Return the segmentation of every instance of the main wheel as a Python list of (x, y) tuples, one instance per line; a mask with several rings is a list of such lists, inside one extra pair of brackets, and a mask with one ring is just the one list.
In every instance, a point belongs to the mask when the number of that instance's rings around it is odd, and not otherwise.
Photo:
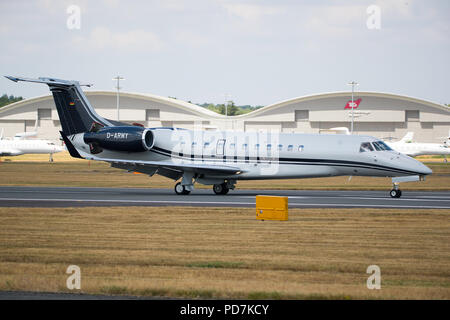
[(190, 191), (186, 190), (186, 189), (182, 184), (181, 186), (181, 182), (179, 182), (176, 184), (174, 189), (176, 194), (181, 195), (186, 195), (190, 193)]
[(390, 196), (393, 198), (400, 198), (402, 193), (401, 190), (397, 189), (392, 189), (390, 192)]
[(227, 187), (226, 183), (222, 183), (224, 184), (216, 184), (213, 186), (213, 190), (215, 193), (216, 194), (220, 195), (224, 195), (228, 193), (229, 192), (229, 188)]

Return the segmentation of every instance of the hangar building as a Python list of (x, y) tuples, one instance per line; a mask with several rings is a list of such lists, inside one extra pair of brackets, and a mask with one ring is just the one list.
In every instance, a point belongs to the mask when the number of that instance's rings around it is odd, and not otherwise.
[[(351, 109), (347, 107), (352, 95), (348, 92), (325, 93), (294, 98), (270, 105), (244, 115), (226, 117), (196, 105), (176, 99), (147, 94), (121, 92), (120, 97), (120, 121), (132, 123), (136, 122), (148, 127), (178, 127), (190, 129), (201, 128), (208, 130), (238, 130), (242, 131), (259, 130), (274, 130), (282, 132), (317, 133), (336, 127), (350, 127)], [(373, 92), (357, 92), (354, 99), (360, 104), (354, 110), (354, 133), (371, 135), (380, 138), (390, 137), (399, 139), (409, 131), (414, 131), (416, 142), (441, 142), (448, 136), (450, 128), (450, 108), (444, 105), (401, 95)], [(19, 132), (33, 131), (37, 120), (38, 139), (59, 140), (60, 121), (51, 95), (47, 95), (20, 101), (0, 108), (0, 130), (4, 129), (4, 137), (10, 137)], [(116, 93), (112, 91), (85, 91), (86, 95), (99, 115), (113, 120), (117, 120), (116, 105)]]

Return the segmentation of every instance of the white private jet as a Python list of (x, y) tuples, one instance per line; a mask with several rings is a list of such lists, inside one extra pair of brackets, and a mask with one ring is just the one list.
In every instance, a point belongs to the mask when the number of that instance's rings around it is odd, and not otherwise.
[(52, 154), (60, 152), (64, 150), (64, 147), (59, 146), (52, 142), (46, 140), (34, 139), (25, 139), (28, 137), (37, 136), (37, 131), (30, 132), (26, 132), (18, 133), (14, 135), (13, 139), (3, 138), (3, 128), (0, 135), (0, 156), (16, 156), (24, 154), (50, 154), (50, 161), (53, 161)]
[(6, 76), (13, 81), (23, 81), (47, 84), (52, 92), (62, 127), (61, 135), (72, 157), (109, 162), (112, 167), (144, 173), (150, 176), (157, 174), (176, 180), (181, 179), (175, 186), (175, 193), (180, 194), (189, 194), (197, 183), (213, 186), (213, 191), (217, 194), (227, 194), (229, 190), (234, 188), (237, 180), (305, 178), (339, 176), (363, 176), (392, 177), (393, 187), (389, 195), (395, 199), (401, 196), (399, 182), (422, 180), (433, 171), (418, 161), (395, 151), (378, 139), (370, 136), (281, 133), (267, 132), (199, 131), (171, 128), (145, 128), (103, 118), (96, 113), (85, 96), (78, 81), (72, 81), (49, 78), (34, 79)]
[(52, 154), (60, 152), (64, 150), (64, 147), (59, 146), (52, 142), (46, 140), (32, 139), (0, 139), (0, 156), (16, 156), (24, 154), (50, 154), (50, 161), (52, 161)]
[(17, 133), (14, 135), (13, 139), (17, 140), (24, 139), (31, 137), (33, 137), (37, 136), (38, 117), (36, 117), (35, 126), (33, 130), (34, 131), (30, 131)]
[(319, 133), (326, 133), (343, 134), (349, 135), (351, 134), (348, 128), (346, 127), (334, 127), (336, 128), (325, 129), (321, 129), (320, 128)]
[(441, 144), (435, 143), (421, 143), (413, 142), (414, 132), (408, 132), (402, 139), (396, 142), (384, 142), (388, 145), (393, 149), (404, 154), (408, 155), (413, 157), (421, 155), (443, 155), (445, 156), (450, 155), (450, 146), (445, 142)]

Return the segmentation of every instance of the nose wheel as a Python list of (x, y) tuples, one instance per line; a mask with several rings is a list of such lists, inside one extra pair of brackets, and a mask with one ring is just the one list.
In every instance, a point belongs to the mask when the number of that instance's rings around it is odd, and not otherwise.
[(394, 183), (393, 186), (393, 188), (390, 192), (391, 199), (392, 198), (400, 198), (402, 194), (402, 192), (399, 188), (399, 184), (398, 183)]
[(392, 198), (400, 198), (402, 194), (401, 190), (397, 189), (392, 189), (390, 192), (391, 199)]

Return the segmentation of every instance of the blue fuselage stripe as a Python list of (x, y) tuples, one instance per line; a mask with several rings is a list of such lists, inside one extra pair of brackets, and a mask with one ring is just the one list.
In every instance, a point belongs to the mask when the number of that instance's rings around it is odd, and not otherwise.
[(193, 155), (195, 154), (188, 155), (180, 153), (175, 153), (155, 146), (151, 151), (158, 154), (171, 158), (175, 158), (192, 161), (196, 160), (209, 161), (223, 161), (227, 163), (269, 163), (273, 162), (285, 165), (307, 165), (330, 166), (351, 167), (393, 172), (405, 174), (416, 175), (419, 173), (402, 169), (380, 165), (345, 160), (323, 159), (288, 158), (278, 158), (268, 159), (264, 157), (256, 157), (228, 156), (230, 157), (222, 156), (215, 157), (208, 155)]

